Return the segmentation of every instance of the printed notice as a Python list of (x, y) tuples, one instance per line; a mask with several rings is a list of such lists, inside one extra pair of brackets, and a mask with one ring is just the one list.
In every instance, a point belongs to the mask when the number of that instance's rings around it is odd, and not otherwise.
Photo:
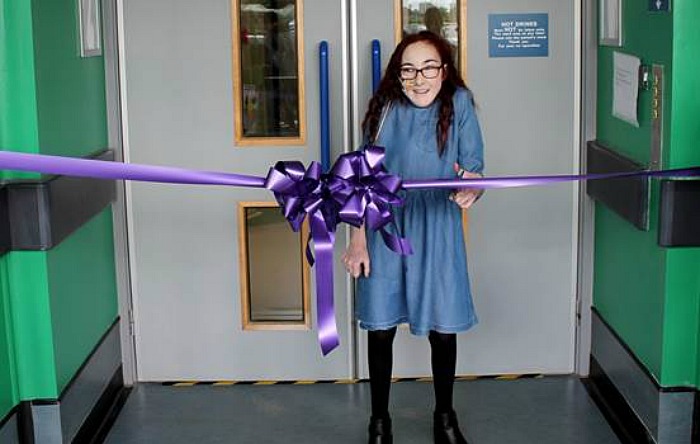
[(489, 14), (489, 57), (547, 57), (549, 45), (548, 18), (548, 13), (533, 13), (529, 14)]
[(613, 59), (613, 106), (612, 115), (633, 125), (639, 127), (637, 111), (640, 59), (637, 57), (618, 52), (614, 52)]

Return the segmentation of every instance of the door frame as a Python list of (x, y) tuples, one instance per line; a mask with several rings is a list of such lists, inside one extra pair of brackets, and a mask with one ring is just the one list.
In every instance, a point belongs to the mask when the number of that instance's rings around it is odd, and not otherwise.
[[(575, 373), (586, 378), (589, 373), (591, 348), (593, 291), (595, 207), (593, 200), (586, 193), (586, 181), (579, 186), (578, 243), (577, 298), (576, 356)], [(578, 130), (579, 136), (579, 171), (584, 174), (587, 169), (586, 147), (587, 141), (595, 139), (596, 135), (597, 79), (597, 0), (580, 0), (576, 5), (578, 17), (577, 23), (580, 28), (577, 32), (577, 58), (580, 62), (579, 70), (580, 74), (577, 84), (580, 90), (578, 109), (580, 113)]]
[[(123, 0), (102, 0), (101, 8), (103, 29), (105, 76), (105, 86), (108, 135), (108, 147), (114, 151), (115, 162), (129, 162), (126, 90), (124, 63), (123, 5)], [(120, 320), (120, 343), (121, 347), (123, 380), (126, 386), (135, 386), (138, 380), (137, 373), (135, 339), (133, 316), (133, 281), (134, 271), (131, 263), (129, 233), (131, 229), (131, 213), (129, 193), (130, 187), (129, 181), (117, 181), (116, 186), (116, 196), (112, 206), (115, 264), (118, 305), (118, 313)]]
[[(576, 119), (574, 127), (575, 153), (574, 167), (581, 171), (585, 170), (585, 142), (595, 137), (596, 46), (595, 42), (596, 4), (595, 0), (579, 0), (575, 6), (575, 89)], [(124, 0), (103, 0), (102, 14), (104, 27), (107, 103), (110, 147), (114, 148), (117, 161), (129, 162), (128, 113), (124, 42)], [(122, 348), (124, 379), (126, 385), (135, 385), (138, 380), (136, 362), (134, 312), (133, 298), (135, 290), (136, 270), (130, 258), (130, 251), (134, 250), (133, 240), (128, 234), (133, 231), (130, 182), (117, 186), (117, 198), (113, 207), (117, 285), (122, 332)], [(575, 224), (572, 228), (577, 235), (576, 256), (576, 312), (574, 364), (575, 373), (585, 377), (588, 373), (588, 360), (590, 353), (592, 290), (593, 276), (593, 202), (585, 195), (585, 184), (576, 188)], [(352, 125), (361, 118), (359, 60), (364, 55), (359, 53), (355, 36), (358, 29), (358, 0), (341, 0), (342, 27), (341, 40), (349, 55), (341, 60), (344, 127), (353, 129), (342, 134), (342, 144), (348, 152), (360, 141), (359, 125)], [(345, 275), (345, 286), (349, 296), (344, 302), (347, 306), (349, 330), (348, 344), (353, 351), (348, 357), (353, 378), (361, 377), (360, 365), (363, 348), (354, 320), (353, 281)], [(349, 230), (344, 230), (345, 235), (337, 238), (349, 241)], [(388, 50), (384, 47), (384, 57), (388, 57)]]

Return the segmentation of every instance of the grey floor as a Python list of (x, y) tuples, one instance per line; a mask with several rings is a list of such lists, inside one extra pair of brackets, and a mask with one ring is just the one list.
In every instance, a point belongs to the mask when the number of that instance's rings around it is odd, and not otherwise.
[[(175, 444), (256, 443), (365, 443), (369, 400), (369, 385), (365, 383), (352, 384), (329, 384), (254, 386), (249, 385), (172, 387), (155, 384), (140, 384), (131, 394), (106, 440), (106, 444), (162, 443)], [(603, 444), (620, 443), (578, 379), (573, 377), (547, 377), (539, 379), (458, 381), (455, 386), (455, 406), (463, 430), (472, 444), (536, 443), (541, 444)], [(432, 443), (432, 384), (425, 382), (400, 382), (392, 385), (391, 409), (394, 426), (395, 444)]]

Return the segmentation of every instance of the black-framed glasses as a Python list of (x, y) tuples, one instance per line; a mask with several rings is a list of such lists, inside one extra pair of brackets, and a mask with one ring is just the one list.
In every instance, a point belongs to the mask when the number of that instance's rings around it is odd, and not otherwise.
[(410, 66), (405, 66), (400, 68), (399, 73), (399, 77), (403, 80), (415, 80), (419, 72), (426, 79), (433, 79), (437, 77), (443, 67), (442, 65), (430, 65), (420, 69)]

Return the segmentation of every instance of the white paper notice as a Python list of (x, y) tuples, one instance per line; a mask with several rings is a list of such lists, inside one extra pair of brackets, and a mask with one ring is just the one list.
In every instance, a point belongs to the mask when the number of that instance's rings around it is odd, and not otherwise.
[(639, 69), (641, 63), (639, 58), (618, 52), (615, 52), (613, 58), (614, 65), (613, 84), (613, 106), (612, 115), (625, 121), (639, 128), (637, 112)]

